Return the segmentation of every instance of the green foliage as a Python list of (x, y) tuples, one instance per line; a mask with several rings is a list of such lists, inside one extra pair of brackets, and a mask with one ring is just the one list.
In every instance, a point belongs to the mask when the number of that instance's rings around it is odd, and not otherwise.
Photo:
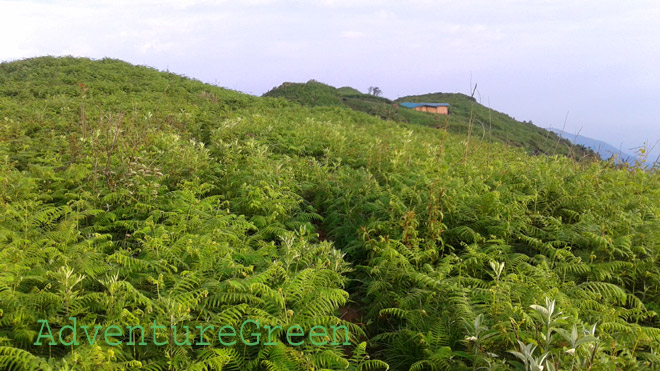
[[(518, 121), (507, 115), (493, 110), (477, 102), (474, 98), (458, 93), (436, 93), (398, 98), (394, 101), (370, 94), (364, 94), (350, 87), (336, 88), (310, 79), (307, 83), (284, 83), (263, 95), (269, 97), (280, 97), (305, 106), (330, 106), (345, 107), (387, 120), (428, 126), (464, 135), (469, 134), (489, 142), (493, 141), (523, 148), (529, 153), (550, 155), (561, 154), (580, 160), (598, 158), (597, 154), (583, 146), (575, 145), (551, 131), (535, 126), (530, 122)], [(399, 102), (434, 102), (451, 104), (451, 115), (441, 116), (431, 113), (421, 112), (398, 106)]]
[(324, 84), (314, 80), (311, 80), (304, 84), (287, 82), (278, 87), (264, 94), (264, 96), (273, 97), (282, 97), (305, 106), (338, 106), (342, 104), (342, 101), (334, 87)]
[[(419, 125), (396, 123), (339, 107), (300, 107), (279, 99), (250, 97), (177, 76), (116, 61), (45, 57), (0, 65), (0, 369), (143, 369), (147, 370), (278, 369), (420, 370), (465, 369), (652, 369), (660, 367), (660, 305), (660, 172), (616, 168), (606, 163), (578, 162), (563, 156), (527, 156), (524, 151), (473, 135), (467, 146), (466, 136)], [(44, 319), (56, 333), (74, 317), (87, 326), (144, 326), (147, 337), (169, 342), (167, 346), (130, 346), (130, 336), (116, 337), (123, 345), (113, 347), (104, 339), (75, 346), (34, 344)], [(151, 322), (194, 328), (208, 324), (240, 325), (246, 318), (282, 328), (274, 333), (275, 345), (233, 346), (187, 344), (193, 333), (149, 330)], [(293, 346), (285, 341), (285, 331), (296, 324), (308, 332), (315, 325), (348, 327), (351, 345)], [(356, 94), (340, 88), (343, 98)]]

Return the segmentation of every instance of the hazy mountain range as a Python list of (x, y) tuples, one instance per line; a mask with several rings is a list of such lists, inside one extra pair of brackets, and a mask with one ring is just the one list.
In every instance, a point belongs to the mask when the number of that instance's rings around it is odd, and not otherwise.
[(566, 139), (570, 140), (573, 144), (582, 145), (595, 151), (605, 160), (609, 159), (613, 156), (617, 156), (616, 162), (624, 161), (633, 166), (637, 160), (637, 157), (628, 153), (623, 152), (620, 148), (617, 148), (610, 144), (603, 141), (580, 135), (566, 132), (555, 128), (547, 128), (551, 131)]

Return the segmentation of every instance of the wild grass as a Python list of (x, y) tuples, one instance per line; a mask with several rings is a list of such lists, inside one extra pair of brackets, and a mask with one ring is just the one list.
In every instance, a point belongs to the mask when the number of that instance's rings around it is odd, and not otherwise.
[[(335, 106), (304, 107), (281, 99), (251, 97), (178, 76), (116, 61), (47, 57), (0, 65), (0, 369), (350, 369), (649, 369), (659, 368), (660, 337), (660, 173), (559, 156), (529, 156), (525, 150), (488, 140), (488, 133), (480, 135), (481, 114), (476, 107), (469, 146), (465, 135), (421, 125), (381, 120), (367, 114)], [(77, 346), (35, 346), (43, 318), (58, 332), (73, 315), (82, 325), (145, 325), (155, 322), (181, 325), (238, 324), (247, 318), (282, 327), (275, 345), (225, 347), (218, 345), (144, 346), (109, 344), (105, 341)], [(347, 325), (353, 346), (290, 346), (283, 335), (290, 326)], [(155, 334), (160, 341), (185, 343), (185, 337), (165, 331)], [(360, 309), (344, 322), (347, 305)]]

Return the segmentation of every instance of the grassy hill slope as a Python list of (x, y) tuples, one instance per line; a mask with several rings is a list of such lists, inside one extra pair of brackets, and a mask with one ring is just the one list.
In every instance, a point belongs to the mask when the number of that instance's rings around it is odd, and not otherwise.
[[(529, 153), (562, 154), (578, 159), (588, 156), (592, 157), (597, 156), (594, 152), (582, 146), (574, 145), (568, 140), (562, 138), (551, 131), (538, 127), (529, 122), (520, 122), (503, 113), (492, 110), (478, 103), (471, 97), (458, 93), (437, 93), (403, 97), (395, 101), (362, 93), (350, 87), (337, 88), (312, 80), (306, 83), (285, 83), (263, 94), (268, 97), (279, 97), (308, 106), (333, 106), (346, 107), (373, 115), (382, 119), (416, 124), (446, 129), (453, 133), (467, 134), (469, 130), (472, 135), (483, 140), (500, 142), (523, 148)], [(398, 103), (405, 102), (434, 102), (451, 104), (451, 113), (449, 117), (420, 112), (398, 106)]]
[[(454, 126), (460, 133), (467, 133), (470, 117), (472, 117), (471, 135), (487, 140), (493, 138), (504, 143), (519, 147), (525, 148), (529, 151), (539, 151), (546, 154), (564, 154), (578, 159), (584, 156), (593, 156), (595, 153), (582, 147), (574, 145), (569, 141), (560, 137), (551, 131), (536, 126), (530, 122), (518, 121), (506, 114), (491, 109), (476, 102), (475, 98), (459, 93), (432, 93), (430, 94), (408, 96), (397, 99), (395, 103), (406, 102), (438, 102), (449, 103), (451, 107), (450, 127)], [(409, 122), (416, 122), (411, 116)]]
[[(562, 156), (528, 156), (524, 150), (475, 138), (466, 145), (465, 136), (424, 126), (382, 120), (354, 110), (332, 106), (306, 107), (280, 99), (252, 97), (171, 74), (118, 61), (47, 57), (0, 64), (0, 369), (22, 370), (99, 369), (189, 370), (338, 369), (344, 370), (521, 369), (653, 369), (659, 368), (660, 326), (660, 172), (622, 169), (600, 162), (576, 162)], [(246, 339), (219, 336), (220, 327), (246, 325)], [(93, 334), (97, 325), (101, 335), (91, 344), (80, 325)], [(301, 331), (319, 336), (286, 336)], [(76, 319), (77, 341), (71, 333)]]
[(313, 107), (318, 106), (332, 106), (349, 108), (375, 116), (384, 119), (389, 119), (404, 122), (404, 117), (397, 114), (398, 109), (394, 107), (392, 102), (385, 98), (364, 94), (353, 88), (349, 87), (336, 88), (314, 80), (311, 80), (306, 83), (292, 83), (286, 82), (264, 94), (264, 97), (276, 97), (281, 98), (307, 106)]

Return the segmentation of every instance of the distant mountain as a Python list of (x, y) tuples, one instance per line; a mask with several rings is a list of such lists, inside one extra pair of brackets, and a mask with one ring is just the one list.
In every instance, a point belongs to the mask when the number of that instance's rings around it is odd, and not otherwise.
[(599, 154), (603, 160), (607, 160), (614, 156), (617, 156), (616, 163), (625, 162), (633, 166), (637, 160), (636, 156), (623, 152), (619, 149), (603, 141), (579, 135), (566, 132), (559, 129), (549, 128), (549, 130), (555, 133), (577, 145), (581, 145), (591, 149)]

